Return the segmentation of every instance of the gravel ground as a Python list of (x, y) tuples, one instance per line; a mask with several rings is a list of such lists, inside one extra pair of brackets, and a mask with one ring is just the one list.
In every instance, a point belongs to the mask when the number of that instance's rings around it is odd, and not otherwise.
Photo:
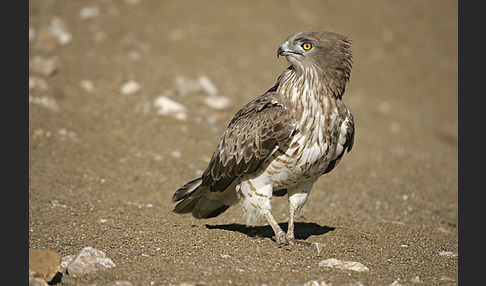
[[(103, 251), (117, 265), (110, 269), (63, 280), (62, 285), (179, 285), (183, 284), (220, 285), (302, 285), (311, 281), (336, 285), (458, 285), (458, 105), (457, 100), (458, 38), (457, 1), (253, 1), (174, 1), (136, 0), (72, 1), (52, 0), (48, 1), (29, 1), (29, 248), (55, 251), (62, 257), (75, 254), (87, 246)], [(275, 56), (278, 47), (290, 34), (307, 29), (322, 29), (341, 33), (353, 39), (355, 65), (343, 99), (353, 112), (356, 123), (355, 146), (335, 170), (318, 180), (306, 205), (296, 216), (296, 246), (278, 248), (273, 240), (271, 229), (263, 220), (258, 227), (246, 228), (238, 205), (218, 217), (203, 221), (172, 213), (171, 196), (176, 189), (202, 172), (228, 122), (240, 107), (272, 86), (287, 64)], [(276, 217), (286, 229), (287, 201), (277, 197), (273, 202)], [(339, 266), (362, 264), (361, 271)]]

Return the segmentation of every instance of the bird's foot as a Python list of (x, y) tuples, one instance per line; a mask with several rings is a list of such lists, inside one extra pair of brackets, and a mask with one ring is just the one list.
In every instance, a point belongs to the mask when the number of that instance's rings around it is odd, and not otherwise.
[(295, 243), (295, 238), (293, 234), (291, 235), (287, 234), (287, 236), (286, 234), (287, 240), (290, 245), (294, 245)]
[(280, 231), (275, 234), (275, 238), (276, 242), (279, 247), (282, 246), (289, 245), (290, 242), (289, 241), (287, 236), (284, 231)]

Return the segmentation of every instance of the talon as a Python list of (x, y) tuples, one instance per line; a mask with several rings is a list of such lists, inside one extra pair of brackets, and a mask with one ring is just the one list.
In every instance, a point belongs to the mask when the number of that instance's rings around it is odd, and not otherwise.
[(293, 236), (287, 236), (288, 243), (291, 245), (294, 245), (295, 243), (295, 237)]
[(277, 241), (278, 246), (282, 246), (290, 244), (289, 243), (289, 241), (285, 233), (282, 231), (275, 235), (276, 243)]

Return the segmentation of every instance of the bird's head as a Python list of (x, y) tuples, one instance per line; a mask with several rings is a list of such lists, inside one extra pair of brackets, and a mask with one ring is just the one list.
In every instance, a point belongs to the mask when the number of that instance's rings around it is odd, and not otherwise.
[(290, 36), (278, 49), (277, 56), (285, 56), (287, 60), (296, 71), (304, 71), (310, 68), (314, 69), (322, 76), (332, 80), (344, 81), (344, 84), (349, 78), (352, 65), (352, 52), (350, 40), (346, 37), (336, 33), (324, 31), (303, 31)]

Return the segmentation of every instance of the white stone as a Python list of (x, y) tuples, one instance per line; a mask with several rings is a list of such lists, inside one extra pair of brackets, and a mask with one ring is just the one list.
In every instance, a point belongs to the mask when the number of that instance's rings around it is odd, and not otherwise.
[(440, 257), (441, 256), (452, 257), (457, 257), (458, 255), (458, 253), (456, 252), (446, 251), (443, 251), (439, 252)]
[(49, 87), (48, 86), (48, 85), (42, 78), (34, 76), (29, 76), (29, 90), (42, 91), (47, 91)]
[(198, 82), (201, 89), (209, 95), (214, 96), (216, 96), (218, 92), (218, 90), (214, 83), (206, 76), (204, 75), (198, 78)]
[(209, 107), (212, 109), (217, 110), (224, 110), (228, 109), (231, 105), (231, 100), (227, 97), (223, 96), (211, 95), (205, 98), (204, 99), (204, 103)]
[(180, 151), (178, 150), (174, 150), (171, 154), (171, 156), (177, 159), (181, 158), (182, 155)]
[(137, 82), (134, 80), (129, 80), (121, 85), (120, 90), (121, 93), (125, 95), (130, 95), (138, 93), (141, 89), (141, 85)]
[(82, 275), (99, 271), (103, 271), (116, 266), (116, 264), (109, 258), (108, 258), (104, 252), (91, 247), (84, 247), (76, 256), (72, 255), (68, 257), (71, 260), (67, 262), (65, 258), (62, 259), (61, 266), (67, 264), (67, 272), (74, 277)]
[(47, 30), (48, 35), (50, 35), (57, 39), (57, 42), (61, 45), (65, 45), (72, 41), (72, 35), (69, 31), (66, 23), (63, 19), (58, 16), (55, 16), (51, 18), (50, 25)]
[(35, 73), (37, 73), (43, 76), (50, 76), (54, 74), (59, 70), (60, 64), (59, 58), (55, 56), (48, 58), (44, 58), (40, 56), (34, 56), (29, 62), (29, 70)]
[(214, 83), (205, 75), (201, 75), (196, 80), (183, 76), (177, 76), (175, 79), (175, 88), (179, 94), (184, 96), (201, 91), (205, 93), (210, 96), (217, 96), (218, 90)]
[(165, 96), (160, 96), (155, 99), (155, 100), (153, 104), (156, 109), (157, 109), (157, 113), (160, 115), (164, 115), (171, 116), (177, 119), (182, 121), (187, 119), (187, 110), (185, 106)]
[(88, 80), (81, 80), (79, 84), (82, 89), (87, 92), (90, 93), (94, 92), (95, 89), (94, 84), (92, 81)]
[(68, 129), (62, 128), (58, 130), (58, 134), (64, 139), (69, 139), (74, 141), (78, 141), (78, 137), (76, 132), (67, 130)]
[(53, 200), (52, 203), (52, 208), (56, 208), (59, 207), (63, 208), (67, 208), (68, 207), (64, 204), (59, 203), (59, 201), (57, 200)]
[(34, 104), (42, 106), (55, 112), (59, 111), (59, 107), (56, 100), (53, 98), (45, 96), (35, 96), (29, 95), (29, 102), (30, 104)]
[(330, 259), (326, 259), (319, 262), (319, 267), (331, 267), (341, 269), (351, 270), (360, 272), (369, 271), (368, 267), (359, 262), (349, 261), (344, 261), (333, 258), (328, 258)]
[(100, 11), (98, 7), (99, 6), (88, 6), (81, 8), (81, 9), (78, 14), (78, 17), (81, 19), (85, 19), (94, 18), (100, 15)]

